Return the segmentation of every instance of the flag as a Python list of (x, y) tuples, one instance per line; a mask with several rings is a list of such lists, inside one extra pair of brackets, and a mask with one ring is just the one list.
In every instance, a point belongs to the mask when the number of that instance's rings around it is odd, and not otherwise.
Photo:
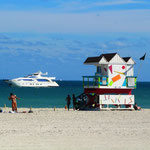
[(141, 57), (140, 60), (144, 60), (145, 58), (146, 54), (145, 52), (144, 56)]

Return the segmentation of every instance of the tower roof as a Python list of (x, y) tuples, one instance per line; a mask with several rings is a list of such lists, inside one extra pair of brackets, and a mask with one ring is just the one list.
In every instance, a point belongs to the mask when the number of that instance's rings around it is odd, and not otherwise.
[(88, 57), (85, 61), (84, 63), (95, 63), (100, 61), (102, 57), (98, 56), (96, 57)]
[(88, 57), (85, 61), (84, 64), (89, 64), (93, 65), (102, 64), (115, 63), (119, 64), (117, 63), (126, 64), (135, 64), (134, 60), (130, 57), (121, 57), (116, 53), (105, 53), (107, 54), (102, 54), (99, 56), (92, 57)]
[(86, 64), (87, 63), (97, 63), (104, 57), (107, 61), (108, 62), (118, 53), (109, 53), (107, 54), (101, 54), (100, 56), (94, 57), (88, 57), (85, 61), (84, 63)]
[(124, 61), (128, 64), (135, 64), (135, 61), (130, 57), (123, 57)]
[(122, 57), (126, 63), (127, 62), (128, 62), (131, 57)]
[(107, 54), (100, 54), (102, 55), (99, 55), (103, 57), (103, 55), (108, 62), (118, 53), (109, 53)]
[(98, 56), (96, 57), (88, 57), (84, 63), (92, 63), (99, 62), (100, 61), (102, 57)]

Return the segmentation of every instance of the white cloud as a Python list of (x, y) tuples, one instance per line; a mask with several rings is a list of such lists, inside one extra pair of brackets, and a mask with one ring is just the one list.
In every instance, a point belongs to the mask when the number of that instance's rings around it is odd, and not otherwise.
[[(107, 33), (102, 35), (97, 36), (97, 33), (94, 37), (94, 35), (87, 35), (91, 37), (90, 38), (85, 35), (82, 39), (80, 35), (71, 35), (66, 38), (62, 33), (61, 39), (53, 38), (50, 33), (48, 37), (46, 34), (43, 39), (41, 38), (43, 34), (37, 34), (37, 36), (30, 34), (26, 37), (19, 38), (14, 35), (16, 34), (12, 35), (14, 36), (7, 34), (7, 36), (4, 34), (0, 36), (0, 51), (1, 57), (6, 54), (10, 56), (11, 57), (15, 56), (18, 57), (27, 57), (32, 56), (33, 60), (37, 61), (37, 57), (41, 57), (45, 59), (53, 60), (54, 59), (60, 62), (68, 62), (70, 59), (76, 61), (80, 59), (81, 60), (89, 56), (97, 56), (101, 53), (114, 52), (118, 52), (123, 55), (128, 56), (127, 54), (131, 54), (131, 51), (134, 52), (134, 57), (140, 58), (139, 57), (140, 53), (141, 55), (141, 50), (145, 50), (146, 48), (147, 52), (150, 46), (149, 42), (150, 40), (149, 34), (147, 37), (140, 33), (138, 34), (131, 34), (133, 33), (128, 34), (116, 33), (112, 35)], [(28, 39), (29, 36), (32, 39)]]
[(99, 6), (103, 6), (112, 5), (117, 5), (130, 4), (142, 3), (146, 3), (142, 1), (128, 0), (112, 0), (114, 1), (101, 2), (97, 2), (93, 5)]
[[(107, 0), (101, 1), (97, 0), (89, 1), (78, 0), (74, 1), (75, 0), (72, 0), (68, 1), (61, 1), (61, 3), (57, 3), (58, 5), (56, 7), (52, 8), (50, 8), (51, 11), (58, 12), (81, 12), (79, 11), (86, 12), (90, 11), (94, 12), (97, 11), (97, 8), (101, 9), (101, 8), (103, 9), (107, 7), (108, 6), (112, 6), (114, 7), (120, 5), (128, 4), (132, 5), (137, 4), (147, 4), (147, 2), (140, 0), (142, 1), (132, 0)], [(126, 9), (128, 9), (127, 7)], [(49, 2), (50, 4), (50, 1)]]
[(57, 14), (45, 12), (37, 12), (33, 11), (27, 12), (5, 11), (1, 11), (0, 14), (0, 21), (1, 19), (0, 28), (0, 32), (37, 32), (46, 33), (50, 32), (61, 33), (87, 33), (108, 32), (149, 32), (150, 30), (150, 10), (123, 10), (121, 11), (116, 11), (100, 12), (98, 16), (94, 13), (70, 14)]

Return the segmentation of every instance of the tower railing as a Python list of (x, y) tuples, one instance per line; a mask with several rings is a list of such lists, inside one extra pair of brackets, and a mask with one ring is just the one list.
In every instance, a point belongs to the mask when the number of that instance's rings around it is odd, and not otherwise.
[[(89, 88), (100, 88), (102, 86), (109, 86), (109, 83), (108, 76), (83, 76), (83, 87), (86, 88), (84, 87)], [(126, 76), (126, 80), (124, 81), (126, 81), (125, 86), (128, 88), (136, 88), (137, 84), (137, 77), (135, 76)]]
[(85, 87), (85, 86), (89, 88), (90, 87), (96, 87), (100, 88), (100, 86), (108, 86), (108, 76), (83, 76), (83, 87)]

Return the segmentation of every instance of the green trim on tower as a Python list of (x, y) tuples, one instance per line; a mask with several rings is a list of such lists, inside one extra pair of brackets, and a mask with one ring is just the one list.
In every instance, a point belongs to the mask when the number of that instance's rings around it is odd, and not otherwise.
[(98, 77), (98, 88), (100, 88), (100, 77)]
[(113, 82), (114, 81), (110, 81), (109, 86), (112, 86)]
[(128, 87), (128, 78), (126, 76), (126, 87)]
[(135, 78), (135, 89), (137, 85), (137, 78)]
[(109, 80), (108, 76), (107, 79), (107, 85), (108, 87)]

